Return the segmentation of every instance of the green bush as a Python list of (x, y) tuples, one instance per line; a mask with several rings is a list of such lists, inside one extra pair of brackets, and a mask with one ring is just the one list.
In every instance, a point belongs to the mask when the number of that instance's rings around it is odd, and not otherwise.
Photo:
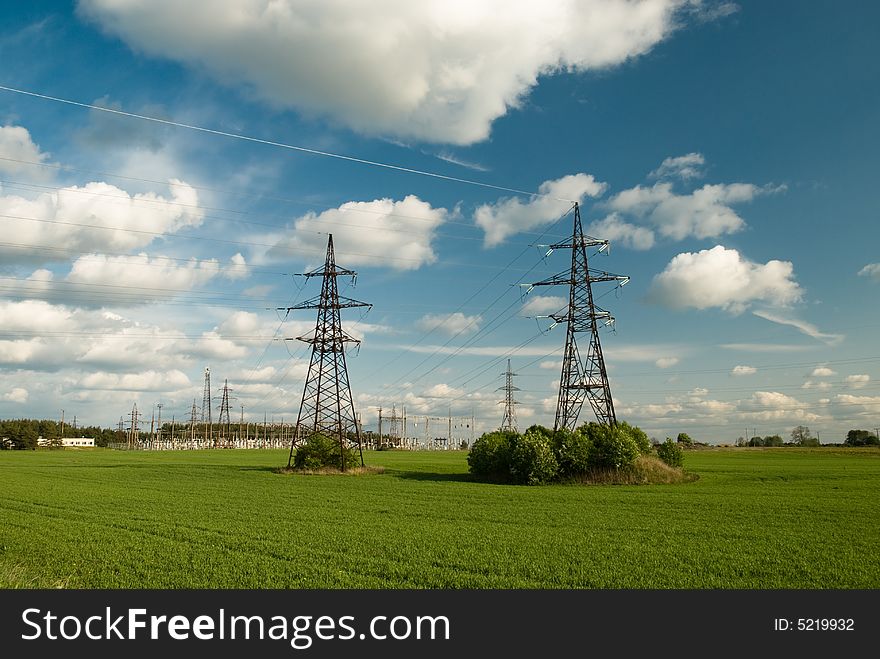
[(644, 455), (652, 454), (652, 444), (646, 433), (639, 427), (630, 425), (627, 421), (620, 421), (617, 425), (633, 439), (638, 447), (640, 453)]
[(677, 442), (685, 445), (689, 447), (693, 445), (693, 441), (691, 437), (686, 433), (683, 432), (678, 434), (677, 438)]
[(559, 466), (553, 444), (552, 439), (542, 432), (529, 430), (517, 440), (510, 456), (510, 474), (515, 482), (531, 485), (537, 485), (551, 482), (556, 478), (559, 471)]
[(590, 467), (589, 458), (591, 443), (586, 433), (579, 429), (574, 432), (563, 430), (557, 431), (554, 436), (554, 447), (559, 467), (559, 476), (567, 478), (587, 473)]
[(315, 434), (310, 437), (295, 451), (293, 464), (295, 468), (313, 470), (325, 468), (341, 468), (343, 456), (344, 456), (346, 469), (360, 466), (360, 460), (356, 452), (347, 446), (342, 451), (338, 439), (319, 434)]
[(681, 467), (683, 464), (683, 452), (680, 446), (670, 438), (667, 438), (665, 442), (657, 446), (657, 455), (662, 461), (671, 467)]
[(513, 447), (517, 442), (519, 434), (506, 431), (496, 431), (482, 434), (474, 443), (468, 455), (467, 460), (470, 472), (474, 475), (483, 478), (507, 480), (510, 476), (510, 460)]
[(638, 445), (628, 432), (618, 426), (607, 426), (595, 424), (596, 428), (588, 428), (588, 435), (591, 435), (591, 445), (589, 455), (589, 461), (590, 467), (600, 469), (614, 468), (618, 469), (632, 466), (640, 453)]

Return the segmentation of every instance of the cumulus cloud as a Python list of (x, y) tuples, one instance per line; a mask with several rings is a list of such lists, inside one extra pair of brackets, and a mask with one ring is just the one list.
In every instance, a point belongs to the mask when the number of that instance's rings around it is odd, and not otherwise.
[(757, 372), (757, 368), (751, 366), (745, 365), (737, 365), (731, 370), (731, 375), (736, 376), (743, 376), (752, 375)]
[(26, 403), (29, 397), (29, 393), (27, 389), (20, 387), (14, 387), (9, 391), (1, 395), (0, 396), (0, 400), (10, 402), (21, 404)]
[(703, 173), (702, 168), (705, 163), (704, 156), (699, 153), (693, 152), (682, 156), (665, 158), (658, 169), (651, 172), (649, 176), (652, 178), (662, 178), (673, 177), (680, 178), (685, 180), (702, 177)]
[(567, 200), (582, 202), (585, 197), (600, 197), (608, 185), (597, 180), (591, 175), (579, 173), (543, 182), (539, 187), (540, 196), (536, 196), (526, 203), (515, 197), (502, 199), (492, 204), (481, 205), (475, 210), (474, 221), (485, 233), (484, 243), (486, 247), (493, 247), (501, 243), (509, 236), (547, 225), (557, 220), (572, 204)]
[(174, 0), (80, 0), (80, 12), (138, 51), (186, 63), (226, 84), (243, 84), (257, 96), (275, 106), (295, 108), (308, 114), (327, 115), (356, 130), (438, 142), (465, 144), (487, 138), (492, 122), (519, 104), (542, 75), (608, 68), (645, 53), (681, 25), (680, 11), (700, 4), (683, 0), (586, 0), (574, 3), (512, 2), (499, 0), (388, 1), (380, 3), (352, 3), (345, 0), (251, 0), (218, 4), (210, 0), (191, 0), (183, 4)]
[(737, 408), (740, 418), (757, 421), (770, 421), (774, 420), (811, 422), (819, 420), (824, 417), (813, 411), (814, 406), (787, 395), (779, 392), (757, 391), (748, 399), (739, 402)]
[(781, 189), (777, 188), (763, 188), (750, 184), (741, 183), (725, 184), (708, 184), (688, 194), (676, 194), (671, 183), (662, 181), (651, 187), (636, 186), (618, 193), (607, 202), (608, 208), (625, 216), (630, 216), (653, 225), (662, 236), (679, 241), (689, 237), (704, 239), (737, 232), (745, 228), (745, 221), (733, 210), (732, 205), (752, 201), (756, 196)]
[(67, 250), (86, 252), (120, 252), (145, 246), (161, 235), (200, 225), (203, 218), (196, 190), (182, 181), (171, 179), (171, 197), (165, 197), (151, 192), (131, 195), (117, 187), (103, 182), (92, 182), (81, 187), (73, 186), (40, 195), (33, 200), (12, 195), (0, 196), (0, 215), (4, 215), (4, 229), (17, 245), (0, 246), (0, 257), (7, 262), (41, 262), (66, 259), (64, 252), (44, 249), (62, 246)]
[(127, 391), (173, 391), (190, 387), (192, 383), (185, 373), (177, 369), (163, 372), (152, 370), (136, 373), (121, 373), (95, 372), (87, 374), (78, 381), (77, 386), (83, 389)]
[(34, 143), (28, 130), (22, 126), (7, 125), (0, 127), (0, 173), (16, 175), (22, 174), (34, 178), (47, 178), (46, 168), (38, 167), (27, 163), (45, 163), (51, 155), (42, 151), (38, 145)]
[(399, 270), (414, 270), (436, 261), (437, 257), (432, 247), (435, 231), (447, 218), (448, 212), (443, 208), (435, 208), (412, 194), (399, 201), (386, 198), (367, 202), (348, 202), (335, 209), (330, 209), (318, 214), (310, 213), (296, 220), (292, 230), (281, 236), (268, 237), (275, 244), (266, 253), (266, 258), (273, 261), (288, 261), (306, 254), (309, 259), (322, 261), (327, 248), (327, 234), (332, 232), (337, 260), (343, 266), (366, 265), (388, 267)]
[(655, 242), (655, 235), (652, 229), (625, 222), (618, 213), (612, 213), (603, 219), (590, 224), (586, 231), (591, 235), (617, 243), (629, 248), (641, 251), (651, 249)]
[(655, 364), (657, 368), (663, 369), (671, 367), (679, 363), (679, 358), (675, 357), (664, 357), (656, 360)]
[(831, 383), (822, 381), (816, 382), (811, 380), (807, 380), (801, 387), (803, 389), (815, 389), (821, 391), (826, 391), (832, 388), (833, 386)]
[(830, 377), (836, 375), (836, 372), (829, 368), (824, 366), (822, 367), (818, 367), (813, 370), (810, 377)]
[(545, 315), (567, 310), (568, 299), (560, 296), (551, 296), (531, 295), (520, 311), (520, 315), (524, 316)]
[(847, 385), (854, 389), (859, 389), (863, 388), (869, 384), (870, 380), (870, 376), (866, 374), (857, 374), (853, 375), (850, 375), (845, 378), (845, 381)]
[(841, 416), (848, 417), (856, 416), (871, 419), (876, 419), (877, 415), (880, 415), (880, 396), (858, 396), (850, 394), (839, 394), (833, 399), (832, 403), (841, 412)]
[(858, 272), (859, 276), (867, 277), (875, 281), (880, 281), (880, 263), (873, 263), (865, 266)]
[(460, 312), (444, 314), (429, 314), (425, 315), (416, 322), (416, 327), (422, 331), (427, 332), (437, 331), (452, 336), (463, 334), (470, 334), (479, 330), (483, 318), (479, 315), (468, 316)]
[(757, 301), (785, 305), (800, 301), (803, 291), (794, 279), (793, 266), (791, 262), (772, 260), (765, 264), (754, 263), (744, 258), (738, 251), (718, 245), (711, 249), (693, 253), (682, 253), (674, 257), (662, 272), (654, 277), (649, 292), (649, 297), (652, 301), (673, 308), (720, 308), (733, 313), (740, 313)]

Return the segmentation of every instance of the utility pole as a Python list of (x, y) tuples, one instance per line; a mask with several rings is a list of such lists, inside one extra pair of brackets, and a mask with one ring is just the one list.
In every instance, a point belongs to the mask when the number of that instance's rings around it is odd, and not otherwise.
[(64, 436), (64, 409), (62, 409), (61, 412), (61, 419), (60, 436), (59, 440), (63, 440)]
[(378, 409), (378, 442), (376, 448), (381, 448), (382, 444), (382, 408), (381, 405)]
[[(591, 269), (588, 262), (587, 248), (597, 246), (600, 252), (606, 250), (611, 243), (584, 235), (580, 216), (579, 203), (574, 203), (572, 241), (549, 245), (548, 254), (556, 249), (572, 249), (570, 270), (530, 285), (529, 292), (533, 286), (569, 285), (569, 299), (567, 311), (563, 314), (551, 314), (554, 324), (566, 322), (567, 330), (554, 429), (575, 429), (584, 400), (588, 399), (599, 423), (609, 425), (617, 424), (604, 358), (599, 338), (599, 326), (613, 326), (614, 320), (610, 313), (594, 304), (592, 283), (617, 281), (620, 287), (629, 282), (629, 277)], [(582, 360), (576, 338), (585, 334), (589, 336), (586, 358)]]
[(190, 440), (194, 445), (195, 439), (195, 427), (198, 416), (196, 402), (195, 398), (192, 405), (190, 421)]
[(498, 391), (505, 390), (505, 400), (501, 402), (506, 406), (501, 426), (501, 431), (506, 431), (517, 432), (517, 425), (515, 411), (515, 404), (518, 402), (514, 400), (513, 391), (519, 391), (519, 388), (513, 385), (513, 378), (517, 375), (511, 371), (511, 360), (508, 358), (507, 371), (502, 374), (505, 378), (505, 386), (499, 388)]
[(150, 430), (149, 439), (151, 445), (154, 441), (155, 437), (154, 433), (155, 429), (155, 404), (151, 411), (151, 426)]
[[(339, 295), (337, 278), (341, 276), (350, 277), (354, 284), (357, 272), (336, 265), (332, 234), (329, 234), (325, 263), (322, 268), (304, 274), (305, 278), (322, 277), (322, 288), (320, 296), (284, 310), (318, 309), (314, 334), (296, 338), (313, 346), (309, 368), (303, 391), (296, 427), (305, 426), (309, 436), (316, 434), (325, 434), (338, 440), (341, 451), (341, 469), (345, 471), (345, 450), (350, 443), (357, 444), (363, 466), (363, 453), (360, 430), (357, 423), (345, 357), (345, 343), (360, 343), (342, 330), (340, 310), (344, 308), (363, 307), (371, 308), (372, 305)], [(296, 441), (291, 442), (288, 467), (292, 461)]]
[[(241, 404), (241, 413), (239, 427), (239, 439), (243, 438), (242, 437), (242, 432), (244, 421), (244, 406), (245, 405)], [(245, 437), (245, 441), (247, 441), (247, 438)]]

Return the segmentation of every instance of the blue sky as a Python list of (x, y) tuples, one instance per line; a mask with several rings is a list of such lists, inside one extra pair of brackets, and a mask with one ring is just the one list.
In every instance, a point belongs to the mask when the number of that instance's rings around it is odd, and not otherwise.
[(409, 417), (475, 415), (478, 432), (501, 424), (501, 374), (509, 357), (518, 374), (518, 425), (552, 424), (564, 329), (534, 316), (554, 312), (567, 291), (518, 287), (566, 269), (566, 254), (537, 247), (570, 233), (569, 200), (579, 199), (586, 230), (613, 243), (592, 265), (632, 277), (625, 289), (595, 291), (617, 319), (616, 330), (602, 335), (617, 414), (659, 438), (685, 431), (700, 440), (723, 444), (747, 433), (787, 435), (795, 425), (806, 424), (825, 441), (841, 441), (848, 429), (879, 426), (880, 232), (874, 182), (880, 138), (880, 63), (875, 26), (880, 10), (865, 3), (725, 2), (661, 0), (554, 4), (481, 2), (387, 2), (361, 9), (346, 2), (191, 2), (82, 0), (4, 4), (0, 32), (0, 86), (521, 191), (547, 193), (535, 196), (329, 158), (0, 90), (0, 373), (0, 416), (70, 417), (111, 426), (136, 403), (148, 415), (155, 403), (182, 419), (202, 393), (202, 370), (211, 367), (215, 392), (227, 377), (246, 418), (296, 418), (308, 357), (306, 344), (278, 339), (302, 335), (314, 324), (313, 312), (275, 312), (319, 293), (317, 282), (291, 276), (321, 262), (328, 231), (334, 234), (339, 264), (359, 270), (357, 285), (344, 294), (373, 303), (371, 312), (347, 311), (344, 325), (364, 341), (348, 360), (357, 408), (367, 428), (375, 428), (377, 407), (406, 406)]

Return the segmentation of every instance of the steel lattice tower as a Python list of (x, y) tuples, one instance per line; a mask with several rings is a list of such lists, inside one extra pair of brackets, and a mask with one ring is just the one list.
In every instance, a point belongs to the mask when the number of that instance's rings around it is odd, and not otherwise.
[(517, 424), (515, 412), (515, 405), (518, 401), (514, 401), (513, 392), (520, 389), (513, 385), (513, 378), (518, 374), (511, 372), (511, 366), (510, 359), (508, 359), (507, 371), (501, 375), (505, 375), (505, 386), (498, 389), (498, 391), (505, 391), (505, 399), (503, 402), (505, 405), (504, 415), (501, 426), (501, 431), (508, 431), (517, 432)]
[(221, 402), (218, 423), (220, 427), (219, 432), (223, 434), (223, 438), (228, 437), (231, 422), (230, 418), (229, 405), (230, 398), (229, 394), (231, 390), (228, 386), (228, 379), (225, 379), (221, 397)]
[(203, 401), (201, 411), (201, 421), (206, 424), (205, 440), (210, 441), (212, 434), (212, 402), (211, 395), (210, 368), (206, 367), (205, 370), (203, 394)]
[(299, 439), (304, 441), (314, 434), (323, 434), (338, 440), (343, 455), (341, 469), (345, 469), (344, 448), (356, 443), (363, 466), (363, 458), (360, 429), (355, 412), (345, 357), (346, 343), (360, 343), (342, 330), (340, 310), (344, 308), (369, 307), (373, 305), (338, 295), (337, 277), (349, 276), (355, 282), (356, 272), (338, 266), (335, 261), (332, 233), (329, 236), (324, 267), (304, 274), (308, 278), (322, 276), (322, 288), (320, 296), (292, 307), (282, 308), (288, 311), (300, 309), (318, 309), (317, 320), (313, 335), (296, 338), (312, 345), (310, 364), (304, 387), (294, 438), (291, 443), (288, 466), (291, 464), (294, 450)]
[[(582, 227), (579, 205), (575, 203), (574, 210), (572, 241), (551, 245), (549, 249), (572, 249), (571, 269), (531, 286), (569, 285), (569, 301), (566, 314), (550, 314), (555, 323), (567, 323), (567, 331), (554, 428), (574, 430), (585, 399), (589, 401), (598, 421), (603, 424), (612, 425), (617, 423), (604, 359), (599, 337), (599, 326), (613, 326), (614, 319), (609, 312), (594, 304), (592, 284), (598, 282), (618, 281), (622, 287), (630, 278), (592, 269), (588, 265), (587, 248), (597, 246), (604, 252), (610, 241), (585, 236)], [(576, 338), (585, 334), (589, 336), (586, 358), (582, 359)]]

